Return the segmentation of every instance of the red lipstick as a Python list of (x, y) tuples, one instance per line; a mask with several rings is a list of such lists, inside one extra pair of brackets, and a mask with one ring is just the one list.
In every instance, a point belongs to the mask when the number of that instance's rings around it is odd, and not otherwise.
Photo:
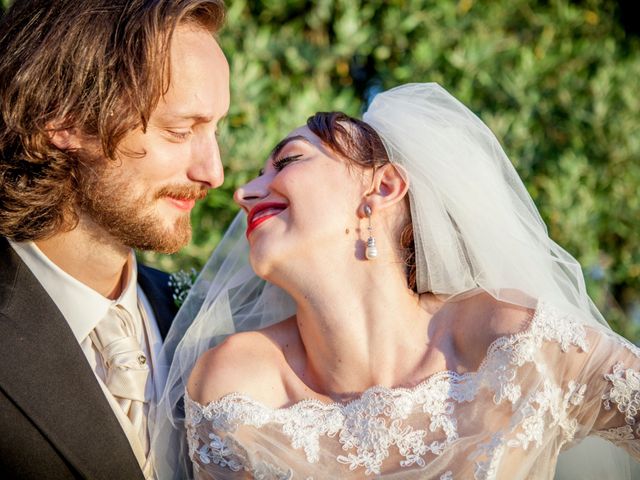
[(246, 233), (247, 239), (251, 232), (261, 224), (271, 218), (276, 216), (289, 206), (287, 204), (276, 202), (266, 202), (257, 204), (249, 211), (247, 221), (248, 224)]

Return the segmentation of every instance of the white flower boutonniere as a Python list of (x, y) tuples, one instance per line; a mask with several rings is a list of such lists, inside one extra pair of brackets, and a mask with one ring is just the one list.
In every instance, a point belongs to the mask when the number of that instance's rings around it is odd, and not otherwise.
[(197, 277), (198, 273), (193, 267), (188, 271), (181, 270), (175, 273), (171, 274), (169, 279), (168, 284), (173, 290), (173, 298), (174, 302), (178, 308), (183, 304), (187, 296)]

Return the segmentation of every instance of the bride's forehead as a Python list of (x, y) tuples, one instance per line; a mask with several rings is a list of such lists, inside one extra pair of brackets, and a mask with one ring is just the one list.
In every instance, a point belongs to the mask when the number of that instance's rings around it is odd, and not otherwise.
[(305, 125), (297, 128), (292, 131), (283, 139), (281, 143), (288, 143), (289, 141), (300, 140), (304, 139), (309, 143), (319, 145), (321, 142), (319, 137), (315, 134)]
[(316, 135), (306, 126), (302, 126), (292, 131), (277, 144), (272, 150), (268, 158), (268, 161), (273, 159), (289, 144), (298, 142), (302, 142), (313, 147), (322, 148), (322, 140)]

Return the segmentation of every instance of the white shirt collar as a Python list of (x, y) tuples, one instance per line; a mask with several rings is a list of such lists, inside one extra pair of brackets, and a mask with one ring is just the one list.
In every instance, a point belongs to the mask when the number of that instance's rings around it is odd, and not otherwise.
[(54, 263), (32, 242), (15, 242), (9, 241), (12, 247), (38, 280), (55, 303), (67, 321), (79, 344), (83, 341), (93, 329), (105, 316), (110, 306), (117, 304), (121, 305), (130, 312), (134, 312), (137, 307), (137, 263), (132, 250), (127, 261), (128, 277), (127, 284), (118, 299), (110, 300), (68, 274)]

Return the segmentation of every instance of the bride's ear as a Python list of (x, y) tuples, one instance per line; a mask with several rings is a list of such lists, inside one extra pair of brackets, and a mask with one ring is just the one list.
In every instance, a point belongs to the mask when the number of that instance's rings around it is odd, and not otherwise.
[(370, 186), (366, 193), (365, 203), (369, 205), (373, 211), (386, 209), (402, 201), (405, 197), (408, 191), (409, 185), (409, 181), (405, 171), (400, 166), (389, 163), (375, 169)]

